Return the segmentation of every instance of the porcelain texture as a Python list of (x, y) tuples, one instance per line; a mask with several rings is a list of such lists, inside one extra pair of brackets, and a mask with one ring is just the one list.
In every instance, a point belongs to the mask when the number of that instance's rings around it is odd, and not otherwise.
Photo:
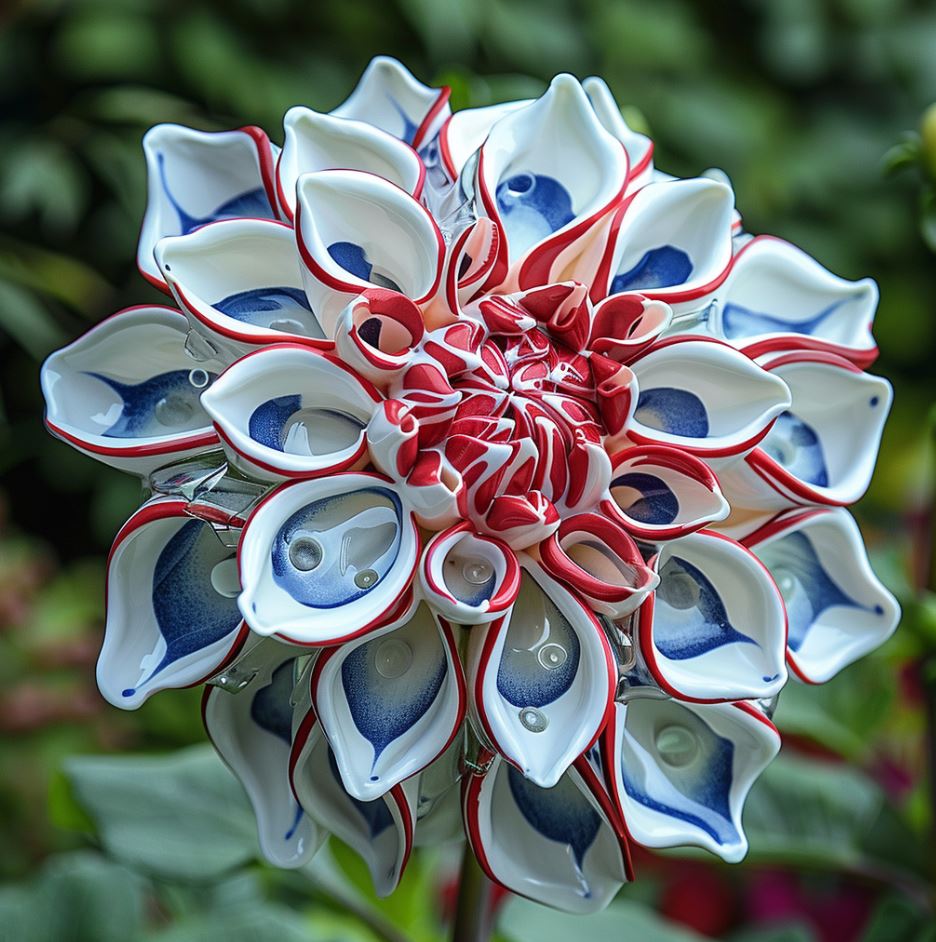
[(206, 683), (202, 717), (216, 750), (242, 782), (256, 813), (261, 852), (275, 866), (302, 867), (331, 833), (362, 855), (379, 894), (393, 892), (414, 846), (466, 838), (489, 877), (512, 891), (574, 913), (600, 910), (633, 875), (630, 847), (695, 845), (735, 862), (747, 849), (740, 814), (749, 788), (780, 746), (766, 709), (789, 678), (819, 684), (885, 640), (898, 623), (897, 604), (871, 571), (857, 525), (845, 509), (868, 487), (892, 394), (887, 381), (864, 372), (877, 354), (870, 328), (878, 293), (872, 281), (841, 280), (786, 241), (745, 234), (724, 174), (679, 180), (654, 168), (652, 141), (628, 127), (605, 82), (559, 75), (538, 99), (450, 112), (448, 89), (425, 86), (392, 58), (376, 58), (349, 98), (328, 115), (300, 106), (286, 113), (281, 148), (256, 127), (213, 133), (161, 124), (144, 137), (149, 197), (137, 254), (141, 273), (177, 304), (120, 311), (47, 360), (42, 373), (49, 431), (86, 454), (141, 477), (147, 499), (117, 535), (108, 563), (106, 628), (97, 682), (111, 704), (133, 710), (158, 690)]

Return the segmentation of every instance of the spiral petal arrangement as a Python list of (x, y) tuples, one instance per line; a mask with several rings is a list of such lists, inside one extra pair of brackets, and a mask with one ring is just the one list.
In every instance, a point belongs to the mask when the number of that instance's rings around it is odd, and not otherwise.
[(142, 274), (176, 303), (123, 310), (47, 360), (42, 375), (50, 431), (89, 455), (142, 478), (146, 501), (118, 534), (108, 562), (106, 631), (97, 674), (103, 696), (129, 710), (162, 689), (203, 684), (206, 731), (253, 801), (263, 854), (276, 866), (302, 866), (331, 832), (362, 854), (380, 894), (393, 892), (414, 844), (466, 838), (489, 877), (515, 892), (573, 912), (601, 909), (632, 875), (630, 846), (697, 845), (733, 862), (746, 852), (740, 812), (749, 787), (781, 746), (771, 709), (788, 677), (821, 683), (886, 639), (898, 621), (897, 603), (871, 572), (857, 525), (844, 508), (867, 488), (892, 395), (888, 382), (863, 372), (877, 353), (869, 328), (878, 294), (872, 281), (845, 282), (784, 241), (744, 233), (730, 186), (718, 176), (679, 180), (653, 169), (651, 141), (627, 127), (605, 83), (559, 75), (539, 99), (450, 113), (447, 90), (425, 87), (394, 59), (375, 58), (348, 101), (328, 115), (297, 107), (287, 112), (282, 150), (256, 127), (212, 134), (164, 124), (145, 135), (150, 194), (137, 255)]

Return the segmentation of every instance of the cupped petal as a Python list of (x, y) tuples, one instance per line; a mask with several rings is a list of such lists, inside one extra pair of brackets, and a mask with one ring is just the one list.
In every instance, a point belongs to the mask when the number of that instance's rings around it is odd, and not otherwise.
[(464, 830), (462, 816), (459, 784), (462, 776), (464, 737), (459, 735), (442, 755), (419, 774), (419, 794), (417, 806), (417, 824), (415, 835), (415, 846), (434, 846), (464, 840)]
[(217, 445), (218, 439), (206, 412), (200, 405), (200, 392), (216, 377), (224, 365), (221, 359), (197, 362), (186, 353), (188, 322), (180, 312), (163, 306), (142, 306), (126, 309), (101, 322), (76, 341), (50, 355), (42, 366), (41, 383), (46, 405), (46, 425), (53, 434), (84, 453), (120, 469), (142, 475), (174, 459), (181, 459)]
[(619, 106), (605, 81), (601, 77), (592, 76), (585, 79), (582, 84), (595, 112), (605, 129), (622, 143), (628, 155), (629, 168), (627, 189), (631, 192), (635, 191), (651, 181), (653, 172), (653, 141), (646, 136), (631, 129), (624, 119)]
[(295, 732), (290, 759), (290, 780), (294, 794), (305, 812), (323, 829), (335, 835), (360, 855), (367, 867), (376, 893), (380, 898), (390, 895), (398, 884), (412, 851), (418, 784), (418, 778), (395, 786), (383, 796), (372, 801), (362, 801), (351, 796), (344, 789), (334, 754), (313, 711), (304, 712)]
[(296, 235), (303, 264), (302, 274), (312, 306), (328, 334), (333, 337), (339, 314), (354, 297), (375, 286), (398, 291), (420, 305), (431, 299), (438, 288), (445, 251), (442, 236), (430, 213), (406, 192), (375, 175), (351, 170), (331, 170), (301, 175), (297, 185)]
[(297, 868), (310, 861), (327, 835), (303, 810), (292, 793), (289, 778), (289, 762), (292, 740), (292, 692), (296, 678), (297, 650), (272, 640), (263, 640), (249, 653), (253, 675), (246, 688), (231, 692), (215, 685), (206, 686), (202, 702), (202, 716), (208, 735), (219, 754), (241, 782), (255, 812), (261, 852), (274, 867)]
[(209, 331), (209, 342), (230, 348), (235, 355), (254, 346), (290, 340), (326, 349), (330, 345), (303, 289), (298, 255), (292, 230), (284, 224), (271, 221), (245, 219), (223, 221), (207, 225), (189, 235), (161, 240), (155, 249), (156, 259), (175, 298), (195, 323)]
[(447, 254), (440, 290), (444, 295), (445, 306), (449, 314), (459, 317), (463, 306), (489, 288), (500, 284), (507, 275), (507, 267), (502, 246), (503, 234), (495, 222), (487, 217), (480, 217), (464, 229), (452, 242)]
[(304, 106), (296, 106), (287, 111), (284, 120), (284, 144), (276, 165), (277, 194), (282, 211), (287, 219), (292, 220), (295, 214), (297, 180), (302, 174), (332, 169), (356, 170), (377, 175), (396, 185), (418, 199), (425, 181), (425, 168), (414, 150), (400, 139), (366, 122), (316, 112)]
[(368, 636), (322, 652), (311, 675), (312, 704), (333, 749), (345, 790), (354, 798), (367, 802), (379, 798), (399, 783), (421, 771), (445, 752), (463, 722), (466, 708), (465, 681), (452, 629), (446, 622), (436, 619), (424, 603), (396, 622)]
[(495, 122), (479, 152), (474, 183), (479, 203), (478, 211), (494, 220), (504, 234), (504, 253), (522, 289), (562, 280), (554, 276), (566, 256), (621, 200), (627, 175), (627, 157), (623, 147), (603, 128), (578, 81), (568, 74), (555, 77), (545, 93), (530, 105), (512, 112)]
[(489, 878), (516, 893), (552, 907), (574, 913), (587, 913), (602, 910), (631, 875), (629, 851), (626, 840), (568, 773), (551, 788), (540, 787), (496, 755), (485, 772), (470, 775), (464, 788), (463, 807), (466, 832), (476, 857)]
[(862, 367), (867, 367), (875, 360), (878, 351), (871, 330), (879, 293), (874, 280), (849, 281), (831, 273), (798, 247), (775, 237), (758, 236), (743, 246), (733, 259), (731, 269), (714, 302), (708, 321), (717, 335), (754, 357), (780, 350), (803, 348), (818, 349), (841, 355)]
[(680, 448), (663, 445), (645, 445), (624, 449), (613, 456), (610, 488), (601, 505), (605, 513), (618, 520), (637, 539), (652, 542), (675, 539), (727, 518), (730, 508), (722, 494), (717, 478), (705, 462)]
[(482, 107), (462, 109), (453, 113), (442, 126), (439, 133), (439, 145), (442, 162), (447, 174), (451, 180), (456, 180), (471, 156), (475, 154), (485, 141), (494, 125), (503, 117), (531, 104), (533, 99), (527, 99), (500, 103)]
[(275, 344), (260, 349), (234, 362), (202, 396), (202, 405), (211, 416), (231, 462), (250, 476), (273, 481), (295, 478), (310, 478), (361, 467), (367, 462), (366, 428), (382, 400), (377, 390), (336, 357), (300, 344)]
[(365, 122), (390, 134), (417, 149), (423, 142), (432, 138), (450, 115), (449, 101), (450, 87), (435, 88), (422, 84), (396, 59), (386, 56), (376, 56), (369, 63), (353, 92), (342, 104), (332, 111), (333, 115)]
[(656, 682), (669, 694), (682, 700), (704, 702), (768, 698), (779, 692), (787, 678), (785, 655), (787, 627), (783, 599), (769, 572), (751, 551), (735, 541), (713, 531), (702, 530), (667, 545), (651, 561), (661, 578), (655, 592), (643, 603), (636, 616), (640, 655)]
[(150, 129), (142, 139), (147, 168), (147, 205), (138, 245), (137, 262), (141, 275), (161, 290), (167, 290), (167, 285), (153, 257), (154, 248), (162, 237), (183, 235), (209, 222), (236, 217), (277, 219), (274, 179), (275, 149), (264, 132), (255, 126), (220, 132), (204, 132), (173, 124), (159, 124)]
[(592, 300), (625, 292), (642, 294), (652, 299), (666, 302), (678, 311), (703, 305), (727, 276), (732, 255), (731, 229), (734, 198), (731, 188), (722, 183), (702, 178), (648, 184), (634, 194), (615, 213), (606, 247), (593, 280)]
[(669, 328), (672, 318), (672, 309), (664, 302), (648, 298), (640, 294), (625, 292), (608, 297), (599, 302), (594, 309), (588, 350), (620, 363), (629, 363), (650, 347)]
[(720, 480), (731, 503), (749, 508), (782, 509), (804, 504), (843, 505), (854, 503), (865, 493), (873, 473), (883, 429), (892, 399), (892, 387), (886, 379), (865, 373), (847, 360), (826, 352), (804, 350), (761, 359), (762, 367), (789, 387), (792, 399), (758, 447), (743, 460), (725, 471)]
[(412, 514), (389, 479), (373, 473), (344, 472), (313, 480), (289, 482), (274, 489), (252, 512), (243, 531), (238, 554), (243, 591), (238, 600), (246, 621), (259, 635), (274, 635), (296, 644), (329, 645), (346, 642), (380, 626), (400, 606), (413, 579), (419, 556), (419, 534)]
[(564, 519), (556, 532), (538, 547), (542, 567), (554, 578), (565, 584), (588, 604), (592, 611), (613, 618), (620, 618), (634, 611), (660, 582), (657, 574), (645, 564), (638, 546), (621, 525), (596, 513), (580, 513)]
[(472, 629), (469, 640), (467, 671), (473, 716), (490, 744), (525, 776), (544, 789), (554, 786), (572, 763), (597, 737), (612, 703), (618, 671), (607, 639), (596, 619), (579, 598), (555, 580), (530, 556), (519, 556), (523, 571), (518, 599), (504, 617)]
[(387, 289), (368, 288), (348, 304), (338, 317), (335, 330), (336, 348), (344, 363), (385, 391), (412, 362), (423, 340), (425, 327), (421, 312), (414, 302), (401, 293)]
[(611, 792), (631, 839), (648, 847), (659, 848), (689, 845), (701, 847), (730, 862), (738, 862), (747, 852), (747, 842), (741, 823), (743, 804), (752, 785), (780, 749), (780, 736), (774, 725), (756, 707), (745, 702), (701, 705), (648, 697), (635, 697), (615, 705), (615, 711), (602, 737), (602, 752), (611, 782)]
[(837, 508), (793, 511), (777, 517), (744, 540), (770, 571), (784, 598), (789, 624), (787, 661), (797, 678), (812, 683), (824, 683), (845, 667), (876, 648), (892, 635), (900, 618), (899, 606), (893, 596), (873, 574), (857, 523), (847, 511)]
[(677, 337), (658, 343), (630, 366), (636, 376), (639, 393), (636, 410), (627, 430), (628, 437), (638, 444), (672, 445), (703, 458), (736, 457), (748, 452), (767, 434), (776, 417), (790, 406), (791, 394), (781, 375), (762, 368), (727, 344), (691, 337)]
[(500, 616), (515, 603), (520, 586), (521, 572), (517, 557), (507, 544), (495, 538), (475, 533), (469, 523), (463, 522), (433, 536), (424, 549), (419, 572), (420, 587), (424, 598), (440, 616), (455, 624), (468, 625), (487, 623)]
[(210, 523), (189, 515), (186, 501), (169, 498), (156, 498), (144, 504), (120, 530), (108, 556), (105, 635), (97, 666), (97, 683), (107, 702), (123, 709), (137, 709), (151, 695), (163, 689), (193, 686), (218, 672), (240, 649), (248, 634), (235, 599), (240, 589), (233, 549), (221, 542)]

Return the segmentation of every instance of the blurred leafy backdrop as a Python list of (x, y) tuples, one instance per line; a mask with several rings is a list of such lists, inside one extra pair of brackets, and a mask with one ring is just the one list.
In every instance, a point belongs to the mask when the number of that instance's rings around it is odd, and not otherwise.
[[(639, 858), (640, 880), (607, 915), (582, 924), (510, 902), (499, 925), (504, 938), (550, 942), (576, 932), (660, 939), (866, 940), (933, 940), (933, 786), (926, 762), (932, 759), (936, 609), (932, 597), (933, 404), (936, 399), (936, 112), (922, 113), (936, 97), (936, 7), (912, 0), (656, 0), (356, 0), (330, 5), (274, 0), (20, 0), (0, 8), (0, 772), (0, 939), (99, 941), (145, 938), (436, 939), (450, 903), (451, 854), (418, 856), (397, 896), (378, 905), (339, 844), (307, 874), (276, 874), (256, 864), (252, 828), (237, 787), (198, 747), (165, 760), (109, 761), (79, 758), (88, 752), (161, 753), (203, 740), (194, 692), (163, 693), (138, 714), (120, 715), (96, 696), (92, 670), (101, 631), (103, 558), (113, 533), (138, 502), (138, 485), (52, 440), (42, 429), (37, 367), (45, 355), (123, 305), (162, 300), (132, 265), (146, 182), (139, 138), (153, 122), (176, 121), (207, 129), (259, 123), (278, 141), (281, 116), (294, 103), (327, 110), (343, 100), (372, 54), (396, 54), (424, 81), (452, 85), (454, 108), (537, 94), (557, 71), (604, 75), (634, 125), (655, 137), (657, 166), (680, 175), (718, 166), (730, 175), (748, 230), (786, 236), (844, 277), (876, 277), (883, 294), (875, 329), (883, 355), (874, 369), (892, 378), (897, 394), (875, 480), (857, 512), (879, 572), (905, 603), (905, 626), (888, 646), (823, 689), (787, 688), (778, 715), (788, 745), (749, 803), (752, 852), (745, 867), (726, 868), (694, 856)], [(145, 839), (145, 827), (170, 829), (177, 853), (167, 856)], [(180, 815), (183, 794), (203, 798)]]

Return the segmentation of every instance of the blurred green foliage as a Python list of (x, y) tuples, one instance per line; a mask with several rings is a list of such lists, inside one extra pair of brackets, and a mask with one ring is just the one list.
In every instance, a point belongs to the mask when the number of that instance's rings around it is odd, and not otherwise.
[[(747, 812), (753, 847), (747, 867), (730, 869), (689, 858), (640, 858), (641, 879), (593, 929), (597, 937), (628, 929), (649, 940), (698, 938), (653, 913), (738, 942), (864, 938), (868, 942), (931, 939), (932, 806), (922, 745), (936, 679), (936, 604), (929, 593), (934, 461), (925, 419), (936, 396), (936, 263), (936, 126), (936, 52), (936, 8), (923, 0), (657, 0), (361, 0), (329, 5), (270, 0), (15, 0), (0, 10), (0, 497), (0, 878), (0, 938), (22, 940), (363, 939), (438, 938), (442, 907), (436, 858), (417, 857), (397, 898), (377, 903), (340, 847), (306, 874), (275, 873), (254, 863), (254, 836), (241, 795), (202, 749), (158, 759), (62, 760), (82, 753), (179, 748), (202, 740), (195, 692), (164, 693), (134, 715), (117, 714), (95, 695), (92, 670), (102, 623), (102, 565), (109, 539), (140, 498), (137, 483), (54, 442), (43, 432), (37, 377), (40, 358), (121, 306), (164, 299), (137, 275), (132, 260), (145, 197), (140, 137), (154, 122), (176, 121), (207, 129), (259, 123), (278, 141), (282, 113), (296, 103), (327, 111), (344, 98), (372, 54), (397, 54), (422, 80), (452, 85), (454, 108), (537, 94), (557, 71), (604, 75), (635, 126), (655, 137), (657, 166), (680, 175), (718, 166), (730, 175), (747, 229), (790, 238), (842, 276), (874, 276), (883, 295), (875, 329), (883, 355), (875, 369), (890, 377), (898, 390), (875, 481), (857, 511), (880, 571), (906, 604), (906, 625), (885, 649), (819, 690), (790, 686), (777, 713), (790, 752), (767, 773)], [(512, 902), (499, 931), (512, 940), (564, 938), (586, 926)], [(198, 793), (225, 822), (213, 874), (204, 868), (206, 835), (167, 805), (181, 788)], [(180, 841), (202, 833), (178, 862), (155, 861), (133, 809), (145, 807)], [(769, 878), (796, 898), (779, 916), (754, 905)], [(195, 870), (212, 884), (192, 888)], [(691, 894), (699, 886), (717, 907)]]

